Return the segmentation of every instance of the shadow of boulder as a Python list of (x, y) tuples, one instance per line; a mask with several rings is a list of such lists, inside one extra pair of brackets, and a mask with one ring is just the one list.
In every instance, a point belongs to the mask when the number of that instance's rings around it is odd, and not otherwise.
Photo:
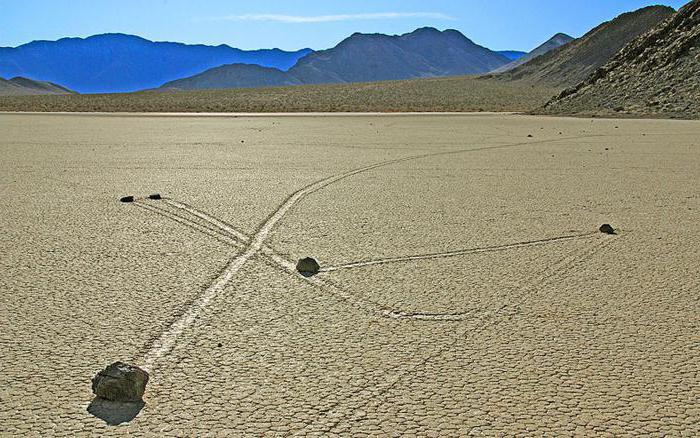
[(112, 401), (96, 397), (92, 401), (86, 410), (94, 416), (103, 420), (108, 424), (114, 426), (130, 422), (138, 415), (145, 405), (145, 401), (129, 402), (122, 402)]

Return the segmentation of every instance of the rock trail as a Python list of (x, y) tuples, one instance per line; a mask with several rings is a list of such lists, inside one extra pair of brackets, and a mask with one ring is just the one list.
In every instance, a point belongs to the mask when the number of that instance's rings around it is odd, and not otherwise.
[(190, 306), (153, 344), (144, 357), (144, 369), (151, 371), (159, 359), (170, 353), (176, 343), (179, 336), (196, 321), (202, 310), (208, 307), (213, 299), (223, 291), (230, 281), (250, 259), (261, 251), (270, 233), (276, 225), (296, 204), (309, 195), (350, 177), (384, 167), (404, 162), (427, 158), (491, 150), (512, 148), (527, 145), (532, 145), (552, 143), (575, 139), (598, 137), (605, 137), (605, 135), (590, 135), (586, 136), (565, 137), (543, 140), (522, 142), (420, 154), (379, 162), (327, 177), (309, 184), (293, 193), (284, 200), (281, 205), (268, 216), (256, 230), (242, 251), (232, 258), (226, 267), (210, 285), (194, 300)]
[(446, 258), (472, 254), (500, 251), (531, 246), (537, 246), (557, 242), (576, 239), (589, 238), (596, 235), (596, 232), (590, 232), (571, 235), (567, 235), (535, 240), (526, 241), (500, 245), (480, 247), (442, 252), (430, 253), (396, 257), (352, 262), (339, 265), (326, 267), (321, 269), (323, 273), (328, 272), (372, 266), (435, 259)]

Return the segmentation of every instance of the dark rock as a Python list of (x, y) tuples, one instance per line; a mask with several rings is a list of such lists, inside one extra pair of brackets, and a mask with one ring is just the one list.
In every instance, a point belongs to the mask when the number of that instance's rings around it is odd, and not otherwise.
[(133, 402), (140, 401), (144, 394), (149, 377), (148, 373), (137, 366), (131, 365), (121, 362), (115, 362), (97, 374), (92, 380), (92, 389), (94, 394), (100, 398), (112, 401), (125, 402)]
[(534, 136), (530, 134), (526, 137), (531, 138)]
[(599, 230), (601, 233), (610, 234), (616, 234), (615, 229), (609, 224), (604, 224), (600, 226)]
[(154, 200), (160, 200), (162, 199), (161, 195), (156, 193), (157, 194), (152, 194), (148, 196), (149, 199)]
[(303, 275), (308, 277), (312, 276), (316, 274), (320, 271), (320, 265), (315, 259), (307, 257), (299, 260), (296, 266), (297, 271)]
[(121, 198), (120, 197), (120, 202), (127, 203), (135, 202), (134, 201), (134, 196), (125, 196)]

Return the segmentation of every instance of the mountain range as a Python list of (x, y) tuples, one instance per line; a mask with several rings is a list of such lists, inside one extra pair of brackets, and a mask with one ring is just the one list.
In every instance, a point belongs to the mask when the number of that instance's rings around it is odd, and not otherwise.
[(277, 49), (246, 51), (223, 45), (216, 46), (196, 45), (168, 42), (154, 42), (136, 36), (121, 34), (104, 34), (83, 38), (64, 38), (57, 41), (36, 41), (13, 48), (0, 47), (0, 77), (8, 78), (18, 76), (56, 83), (81, 93), (99, 93), (128, 92), (158, 87), (168, 81), (193, 75), (222, 64), (239, 63), (253, 64), (285, 70), (295, 64), (297, 60), (311, 52), (310, 48), (289, 52)]
[[(655, 6), (624, 14), (595, 28), (582, 37), (566, 43), (566, 35), (556, 35), (526, 57), (523, 64), (500, 73), (442, 78), (428, 77), (436, 70), (450, 71), (461, 66), (458, 62), (440, 58), (439, 52), (462, 54), (470, 45), (450, 32), (422, 29), (412, 33), (415, 41), (433, 46), (437, 52), (428, 53), (408, 48), (403, 36), (394, 37), (356, 34), (349, 38), (353, 44), (380, 41), (378, 53), (390, 50), (389, 65), (393, 65), (404, 56), (413, 63), (407, 74), (419, 76), (418, 80), (408, 80), (304, 86), (301, 79), (289, 73), (303, 65), (320, 66), (314, 74), (323, 77), (336, 74), (343, 80), (343, 45), (320, 53), (321, 60), (315, 61), (319, 55), (310, 52), (287, 71), (250, 64), (224, 65), (178, 81), (184, 89), (215, 88), (224, 83), (247, 83), (256, 88), (279, 84), (292, 86), (237, 90), (171, 93), (167, 87), (156, 92), (85, 96), (8, 97), (0, 99), (0, 108), (5, 111), (131, 111), (141, 112), (216, 111), (225, 112), (248, 111), (258, 112), (275, 111), (524, 111), (553, 114), (613, 115), (617, 114), (667, 117), (700, 118), (700, 0), (692, 0), (677, 12), (667, 7)], [(0, 94), (68, 93), (64, 87), (21, 78), (0, 81)], [(499, 57), (500, 69), (512, 62), (507, 55), (478, 49), (471, 54), (484, 53)], [(363, 61), (369, 66), (382, 60), (371, 49)], [(423, 39), (427, 35), (434, 35), (438, 41), (433, 38)], [(449, 41), (461, 41), (455, 47)], [(374, 72), (383, 73), (380, 65)], [(425, 62), (414, 62), (421, 57)]]
[[(309, 49), (286, 53), (278, 49), (245, 51), (224, 45), (212, 46), (150, 41), (139, 37), (121, 34), (106, 34), (85, 38), (66, 38), (56, 41), (37, 41), (14, 48), (0, 48), (0, 77), (22, 76), (9, 81), (3, 80), (0, 94), (68, 93), (72, 90), (84, 93), (140, 91), (146, 89), (166, 91), (371, 82), (467, 75), (479, 75), (504, 81), (521, 81), (562, 89), (580, 82), (606, 63), (626, 45), (675, 13), (671, 7), (652, 6), (622, 15), (598, 26), (577, 40), (560, 32), (529, 53), (510, 51), (496, 52), (475, 43), (458, 31), (449, 29), (441, 31), (427, 26), (402, 35), (369, 34), (355, 33), (332, 48), (315, 52)], [(34, 78), (34, 84), (20, 83)]]
[(254, 87), (261, 83), (268, 86), (279, 85), (344, 83), (410, 79), (487, 73), (510, 62), (508, 57), (476, 44), (455, 29), (442, 31), (427, 27), (399, 36), (355, 33), (330, 49), (311, 53), (302, 58), (287, 72), (276, 69), (256, 69), (257, 75), (253, 77), (249, 66), (236, 64), (219, 67), (191, 77), (166, 83), (162, 88), (177, 89), (231, 88)]

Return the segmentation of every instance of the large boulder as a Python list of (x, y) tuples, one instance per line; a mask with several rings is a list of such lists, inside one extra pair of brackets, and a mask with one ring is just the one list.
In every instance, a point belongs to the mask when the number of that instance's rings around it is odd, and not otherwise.
[(110, 401), (129, 402), (133, 402), (140, 401), (144, 395), (149, 376), (147, 372), (139, 367), (121, 362), (115, 362), (99, 372), (92, 380), (92, 390), (96, 396)]
[(301, 274), (307, 277), (312, 276), (316, 274), (320, 271), (320, 266), (318, 262), (312, 258), (308, 257), (299, 260), (296, 266), (297, 271)]

